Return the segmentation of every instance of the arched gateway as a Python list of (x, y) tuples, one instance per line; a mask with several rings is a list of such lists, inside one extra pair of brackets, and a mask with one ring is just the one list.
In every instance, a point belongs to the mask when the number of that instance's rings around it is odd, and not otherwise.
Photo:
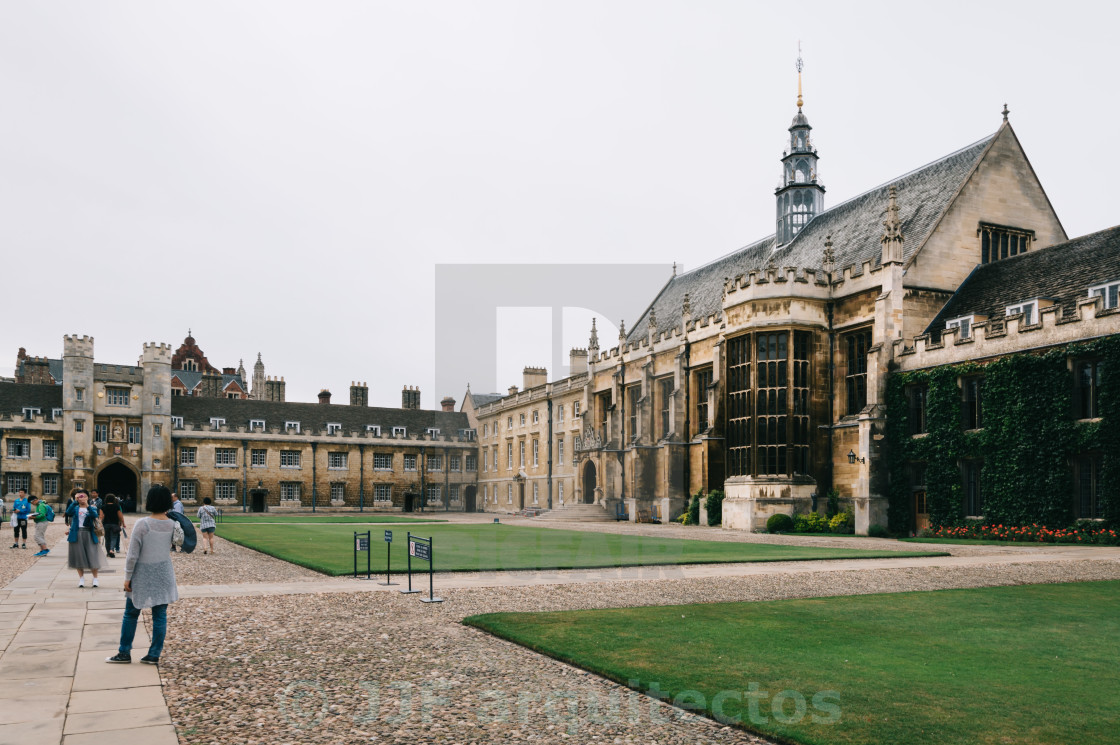
[(595, 504), (595, 492), (597, 485), (597, 476), (595, 467), (592, 461), (588, 460), (585, 464), (583, 469), (582, 486), (582, 503), (587, 504)]
[(138, 477), (135, 471), (123, 461), (114, 461), (104, 466), (98, 473), (96, 478), (97, 488), (101, 498), (110, 493), (116, 495), (121, 500), (131, 497), (141, 503)]

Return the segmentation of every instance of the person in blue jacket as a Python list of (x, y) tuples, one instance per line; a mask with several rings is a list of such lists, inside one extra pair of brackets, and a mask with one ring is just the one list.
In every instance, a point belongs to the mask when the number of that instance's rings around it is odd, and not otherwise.
[(30, 503), (28, 499), (26, 489), (21, 488), (18, 492), (18, 496), (13, 505), (13, 511), (16, 521), (13, 525), (14, 535), (14, 542), (10, 548), (18, 548), (20, 544), (20, 533), (22, 529), (22, 548), (26, 550), (27, 528), (28, 519), (32, 511)]
[(67, 508), (67, 513), (71, 518), (68, 539), (69, 548), (68, 559), (69, 567), (76, 570), (79, 576), (78, 587), (85, 588), (84, 572), (88, 569), (93, 575), (92, 587), (99, 587), (98, 572), (102, 565), (101, 553), (98, 547), (98, 538), (92, 527), (93, 522), (99, 515), (97, 508), (90, 504), (88, 494), (83, 490), (76, 489), (73, 495), (76, 501)]

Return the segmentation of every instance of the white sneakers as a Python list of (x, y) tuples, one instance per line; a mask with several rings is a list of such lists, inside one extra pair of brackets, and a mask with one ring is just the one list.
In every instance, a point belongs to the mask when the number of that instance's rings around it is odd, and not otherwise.
[(92, 582), (92, 587), (99, 587), (99, 583), (98, 578), (95, 577)]
[(80, 577), (79, 579), (78, 586), (80, 588), (84, 588), (85, 586), (85, 582), (84, 577)]

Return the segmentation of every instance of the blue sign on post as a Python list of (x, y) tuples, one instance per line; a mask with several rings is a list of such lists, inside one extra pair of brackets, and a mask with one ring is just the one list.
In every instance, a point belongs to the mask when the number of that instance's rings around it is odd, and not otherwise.
[(387, 550), (386, 575), (386, 581), (383, 583), (379, 583), (385, 586), (396, 585), (391, 580), (391, 546), (393, 535), (391, 530), (384, 530), (384, 540), (386, 544)]
[(429, 598), (421, 598), (421, 601), (427, 603), (442, 602), (441, 598), (434, 597), (434, 563), (432, 557), (432, 538), (422, 538), (418, 536), (413, 536), (409, 531), (408, 536), (408, 569), (409, 581), (407, 590), (401, 589), (402, 593), (419, 592), (412, 590), (411, 581), (411, 561), (413, 557), (429, 562)]

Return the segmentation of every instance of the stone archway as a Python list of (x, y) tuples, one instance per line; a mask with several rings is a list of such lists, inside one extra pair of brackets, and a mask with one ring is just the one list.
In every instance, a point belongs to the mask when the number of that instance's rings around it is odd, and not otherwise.
[(111, 493), (117, 496), (118, 500), (122, 502), (130, 497), (139, 505), (142, 501), (139, 492), (139, 481), (138, 474), (124, 461), (119, 460), (108, 463), (100, 470), (96, 477), (97, 491), (102, 498)]
[(582, 504), (595, 504), (597, 481), (597, 473), (593, 462), (589, 459), (585, 464), (583, 469), (582, 484)]

